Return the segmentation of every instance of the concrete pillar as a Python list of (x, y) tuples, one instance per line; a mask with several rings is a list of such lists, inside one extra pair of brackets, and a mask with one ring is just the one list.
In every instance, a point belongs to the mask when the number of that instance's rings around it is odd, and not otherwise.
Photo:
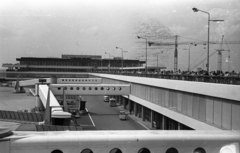
[(121, 106), (122, 104), (122, 98), (123, 97), (119, 96), (119, 102)]
[(116, 98), (115, 98), (117, 103), (120, 104), (119, 100), (119, 96), (117, 94)]
[(141, 106), (142, 114), (142, 121), (145, 121), (145, 107), (143, 106)]
[(68, 111), (67, 108), (67, 103), (66, 98), (65, 89), (63, 87), (63, 107), (64, 111)]
[(129, 99), (125, 99), (128, 101), (127, 110), (131, 111), (130, 110), (131, 107), (129, 106), (131, 106), (130, 101)]
[(137, 105), (134, 101), (134, 109), (133, 112), (134, 110), (134, 115), (137, 116)]
[(121, 100), (121, 105), (124, 105), (124, 100), (123, 102), (124, 97), (120, 96)]
[(127, 108), (130, 112), (131, 107), (131, 103), (130, 99), (127, 99), (128, 103)]
[(123, 105), (125, 110), (126, 108), (126, 104), (127, 104), (126, 100), (128, 100), (124, 97), (122, 97), (123, 101)]
[(181, 123), (178, 122), (178, 130), (181, 130)]
[(151, 128), (155, 127), (153, 126), (154, 116), (154, 111), (152, 109), (150, 114), (151, 116), (150, 115)]
[(37, 82), (35, 85), (35, 95), (38, 96), (39, 96), (39, 84)]
[(129, 106), (128, 104), (128, 109), (131, 115), (132, 115), (134, 111), (133, 106), (134, 108), (133, 102), (129, 99), (128, 98), (128, 102)]
[(162, 130), (166, 130), (165, 126), (166, 120), (164, 119), (166, 119), (164, 115), (162, 115)]

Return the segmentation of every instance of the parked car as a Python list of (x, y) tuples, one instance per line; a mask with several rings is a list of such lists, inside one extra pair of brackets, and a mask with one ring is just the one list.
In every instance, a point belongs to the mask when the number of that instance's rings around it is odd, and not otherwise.
[(119, 119), (122, 120), (126, 120), (127, 116), (127, 113), (124, 111), (120, 111), (119, 114)]
[(109, 102), (109, 98), (110, 100), (109, 96), (104, 96), (103, 99), (104, 102)]

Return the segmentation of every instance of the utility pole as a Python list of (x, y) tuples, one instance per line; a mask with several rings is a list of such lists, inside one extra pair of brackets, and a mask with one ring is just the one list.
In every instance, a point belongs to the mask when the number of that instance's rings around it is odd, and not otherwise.
[(178, 37), (180, 36), (176, 35), (175, 38), (175, 45), (174, 58), (174, 71), (175, 73), (178, 69), (178, 48), (177, 50), (178, 46)]

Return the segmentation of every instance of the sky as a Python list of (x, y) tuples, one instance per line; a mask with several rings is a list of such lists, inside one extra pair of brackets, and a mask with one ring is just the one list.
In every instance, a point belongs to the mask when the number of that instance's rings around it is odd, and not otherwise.
[[(4, 63), (17, 63), (16, 58), (25, 57), (59, 57), (63, 54), (88, 55), (100, 55), (104, 58), (110, 58), (105, 52), (109, 53), (114, 57), (122, 57), (121, 49), (115, 49), (118, 47), (124, 49), (124, 59), (134, 59), (145, 60), (146, 48), (146, 39), (137, 39), (138, 35), (147, 39), (147, 41), (162, 43), (176, 41), (174, 36), (178, 35), (178, 42), (198, 42), (207, 41), (208, 14), (201, 12), (193, 12), (191, 8), (195, 7), (210, 14), (210, 20), (224, 20), (224, 22), (210, 22), (210, 41), (221, 41), (224, 34), (224, 41), (240, 41), (240, 0), (136, 0), (52, 0), (0, 0), (0, 66)], [(220, 48), (231, 51), (223, 51), (223, 71), (240, 71), (240, 44), (216, 44), (210, 46), (210, 54), (214, 53), (210, 58), (210, 70), (217, 70), (217, 57), (216, 50)], [(189, 47), (190, 48), (190, 65), (206, 69), (205, 64), (197, 64), (207, 58), (207, 47), (203, 45), (192, 46), (188, 45), (178, 45), (178, 68), (182, 70), (187, 70), (188, 66)], [(147, 51), (147, 57), (148, 65), (155, 66), (165, 66), (169, 70), (173, 70), (173, 58), (174, 46), (159, 45), (157, 46), (148, 46)]]

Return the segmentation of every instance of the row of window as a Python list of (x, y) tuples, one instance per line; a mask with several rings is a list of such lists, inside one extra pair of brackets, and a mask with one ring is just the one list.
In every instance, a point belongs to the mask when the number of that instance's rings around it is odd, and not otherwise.
[[(101, 89), (99, 90), (104, 90), (104, 87), (99, 87), (101, 88), (95, 87), (94, 88), (96, 90)], [(88, 91), (89, 90), (92, 90), (93, 88), (94, 87), (88, 87)], [(109, 87), (105, 87), (106, 90), (110, 90), (111, 88)], [(87, 88), (87, 87), (82, 87), (82, 90), (86, 90)], [(116, 90), (116, 87), (112, 87), (112, 91), (113, 90)], [(121, 90), (123, 89), (120, 87), (118, 87), (119, 92)], [(76, 87), (76, 90), (80, 90), (80, 87)], [(67, 90), (69, 88), (65, 87), (64, 86), (64, 90)], [(75, 88), (71, 87), (70, 86), (70, 90), (73, 90)], [(58, 87), (58, 90), (61, 90), (61, 87)]]
[(83, 81), (88, 82), (92, 82), (90, 81), (95, 82), (93, 81), (97, 82), (99, 80), (92, 80), (88, 79), (84, 80), (85, 79), (80, 80), (76, 80), (72, 79), (73, 80), (68, 79), (70, 80), (66, 79), (62, 79), (63, 83), (65, 81), (70, 81), (74, 82), (72, 81), (81, 82), (85, 82)]
[[(170, 148), (166, 150), (166, 153), (178, 153), (178, 150), (175, 148)], [(195, 153), (206, 153), (206, 151), (202, 148), (197, 148), (192, 152)], [(151, 153), (149, 149), (147, 148), (142, 148), (137, 152), (140, 153)], [(122, 153), (122, 151), (120, 149), (116, 148), (113, 149), (109, 152), (112, 153)], [(90, 149), (85, 149), (80, 152), (82, 153), (92, 153), (94, 152)], [(64, 153), (60, 150), (55, 150), (50, 153)]]
[[(51, 66), (99, 66), (103, 67), (101, 66), (107, 67), (109, 65), (109, 61), (105, 62), (93, 62), (95, 61), (91, 62), (92, 61), (84, 62), (62, 62), (64, 61), (56, 62), (50, 62), (44, 61), (46, 62), (34, 61), (20, 61), (20, 64), (23, 65), (34, 65)], [(125, 62), (123, 65), (123, 67), (132, 67), (139, 66), (139, 62), (137, 61), (133, 62), (127, 63)], [(110, 61), (110, 66), (113, 67), (121, 67), (121, 63), (118, 61)]]

